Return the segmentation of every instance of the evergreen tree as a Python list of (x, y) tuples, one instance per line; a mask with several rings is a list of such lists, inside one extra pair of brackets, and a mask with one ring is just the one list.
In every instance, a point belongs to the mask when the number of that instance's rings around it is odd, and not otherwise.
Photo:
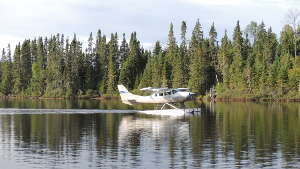
[(155, 44), (154, 48), (152, 54), (153, 52), (153, 63), (152, 72), (153, 70), (152, 79), (152, 83), (154, 87), (161, 87), (162, 85), (163, 79), (165, 79), (165, 85), (167, 85), (168, 84), (167, 79), (167, 77), (164, 77), (162, 73), (164, 68), (164, 54), (162, 50), (162, 48), (159, 41), (158, 40)]
[(229, 88), (230, 84), (231, 75), (229, 69), (230, 71), (230, 66), (232, 63), (233, 57), (233, 53), (232, 44), (228, 37), (227, 32), (226, 30), (224, 36), (221, 41), (221, 46), (218, 55), (218, 71), (221, 72), (222, 76), (223, 82), (226, 88)]
[(217, 82), (218, 78), (217, 68), (218, 62), (217, 56), (218, 50), (217, 38), (217, 34), (216, 29), (214, 23), (213, 23), (210, 29), (209, 34), (209, 57), (211, 65), (210, 77), (211, 85), (213, 85)]
[(247, 58), (244, 56), (243, 55), (243, 40), (242, 33), (240, 28), (239, 21), (238, 21), (234, 30), (233, 37), (233, 60), (232, 64), (230, 68), (230, 72), (232, 75), (231, 79), (232, 81), (232, 86), (230, 87), (236, 88), (240, 88), (244, 86), (244, 82), (243, 71), (244, 65)]
[(97, 34), (96, 47), (96, 60), (97, 66), (95, 70), (97, 76), (98, 82), (98, 88), (100, 92), (100, 94), (102, 94), (106, 93), (108, 85), (107, 87), (108, 63), (108, 46), (106, 43), (106, 37), (104, 34), (101, 38), (101, 31), (99, 30)]
[(88, 89), (93, 90), (95, 90), (97, 85), (97, 83), (95, 77), (93, 76), (94, 74), (94, 66), (92, 66), (96, 64), (94, 62), (95, 58), (95, 54), (93, 44), (94, 44), (93, 40), (93, 36), (91, 32), (88, 41), (88, 47), (86, 51), (83, 64), (84, 74), (84, 78), (83, 91), (87, 91)]
[(30, 90), (31, 96), (43, 96), (46, 86), (45, 78), (46, 80), (45, 73), (45, 68), (46, 64), (45, 61), (46, 55), (42, 37), (41, 36), (38, 40), (36, 48), (36, 56), (34, 61), (33, 59), (32, 70), (32, 76), (30, 84)]
[(140, 88), (151, 86), (153, 86), (153, 81), (152, 83), (153, 77), (153, 68), (154, 58), (150, 58), (152, 59), (149, 59), (146, 65), (145, 69), (143, 73), (142, 78), (140, 82), (139, 87)]
[(46, 81), (47, 85), (45, 95), (48, 97), (61, 97), (65, 95), (65, 91), (63, 91), (63, 75), (61, 71), (61, 58), (59, 49), (60, 45), (59, 44), (59, 39), (55, 36), (53, 36), (49, 39), (47, 49), (48, 49), (47, 54), (47, 60), (46, 77)]
[(136, 84), (137, 79), (140, 79), (137, 77), (140, 77), (143, 72), (140, 70), (143, 70), (146, 62), (144, 57), (143, 56), (142, 51), (140, 48), (140, 43), (137, 39), (136, 37), (136, 33), (135, 32), (131, 34), (131, 37), (129, 45), (130, 50), (129, 53), (128, 57), (122, 66), (120, 73), (120, 76), (119, 83), (122, 84), (130, 89), (137, 87)]
[(7, 95), (11, 94), (12, 90), (12, 65), (11, 54), (10, 43), (7, 48), (7, 52), (6, 54), (4, 48), (3, 51), (1, 61), (1, 65), (2, 72), (1, 81), (0, 90), (2, 94)]
[(25, 40), (22, 45), (21, 47), (21, 51), (20, 64), (22, 80), (21, 83), (21, 90), (24, 91), (27, 89), (30, 83), (31, 78), (32, 74), (32, 62), (31, 53), (30, 48), (31, 50), (30, 41), (31, 40)]
[(127, 42), (126, 39), (125, 32), (123, 35), (123, 39), (120, 46), (120, 63), (119, 68), (120, 70), (122, 66), (127, 59), (129, 54), (129, 47)]
[(81, 44), (77, 39), (75, 34), (69, 46), (67, 42), (66, 52), (67, 50), (66, 59), (66, 68), (64, 72), (65, 76), (65, 83), (66, 91), (65, 96), (68, 97), (73, 97), (77, 95), (80, 89), (80, 79), (79, 75), (80, 59), (81, 58), (83, 57)]
[[(189, 74), (189, 69), (190, 61), (187, 48), (187, 42), (186, 38), (187, 26), (185, 21), (183, 21), (181, 27), (181, 42), (179, 50), (179, 54), (180, 56), (179, 58), (181, 63), (178, 64), (181, 64), (181, 70), (177, 73), (179, 73), (178, 77), (179, 76), (182, 76), (182, 83), (179, 85), (187, 87), (188, 86)], [(180, 73), (184, 73), (181, 75), (180, 75)]]
[[(167, 78), (171, 80), (169, 81), (173, 84), (167, 84), (167, 86), (171, 87), (172, 85), (178, 85), (179, 81), (175, 79), (175, 83), (173, 80), (174, 78), (174, 74), (177, 74), (176, 76), (178, 76), (178, 74), (176, 68), (178, 68), (178, 66), (175, 68), (176, 61), (178, 61), (180, 56), (178, 55), (177, 54), (177, 47), (176, 40), (174, 35), (173, 24), (171, 23), (170, 25), (168, 37), (168, 46), (166, 50), (166, 70)], [(180, 77), (175, 77), (178, 78), (182, 78)]]
[(202, 26), (201, 25), (199, 19), (198, 19), (194, 27), (191, 38), (189, 45), (190, 60), (192, 60), (195, 55), (196, 55), (197, 51), (198, 48), (200, 44), (203, 40), (204, 39), (203, 36)]
[(16, 47), (14, 52), (13, 67), (13, 80), (14, 84), (13, 89), (13, 94), (17, 95), (21, 94), (22, 88), (22, 83), (23, 77), (21, 73), (21, 60), (20, 62), (21, 55), (21, 51), (20, 42)]
[(107, 85), (107, 93), (109, 94), (113, 94), (117, 92), (118, 74), (117, 66), (118, 48), (118, 44), (117, 37), (113, 34), (111, 34), (111, 38), (109, 44), (108, 62), (108, 66)]

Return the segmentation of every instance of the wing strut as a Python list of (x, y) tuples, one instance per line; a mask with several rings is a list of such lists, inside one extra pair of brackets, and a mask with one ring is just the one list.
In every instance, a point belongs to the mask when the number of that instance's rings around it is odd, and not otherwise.
[(171, 108), (178, 109), (178, 108), (173, 105), (169, 103), (167, 103), (163, 104), (163, 106), (161, 108), (161, 110), (163, 110), (166, 104), (167, 105), (171, 107)]

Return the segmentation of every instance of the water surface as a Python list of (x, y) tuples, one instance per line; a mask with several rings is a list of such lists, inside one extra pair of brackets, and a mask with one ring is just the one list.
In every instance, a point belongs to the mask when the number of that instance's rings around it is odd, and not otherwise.
[(193, 168), (295, 168), (299, 168), (300, 164), (300, 103), (294, 103), (266, 103), (262, 104), (254, 103), (226, 103), (206, 104), (189, 102), (186, 106), (193, 107), (202, 107), (202, 116), (177, 118), (170, 118), (140, 115), (128, 112), (119, 112), (115, 110), (127, 110), (149, 108), (148, 105), (134, 106), (127, 106), (117, 101), (77, 100), (68, 101), (64, 100), (1, 100), (0, 105), (0, 162), (1, 168), (20, 168), (24, 169), (39, 168), (71, 168)]

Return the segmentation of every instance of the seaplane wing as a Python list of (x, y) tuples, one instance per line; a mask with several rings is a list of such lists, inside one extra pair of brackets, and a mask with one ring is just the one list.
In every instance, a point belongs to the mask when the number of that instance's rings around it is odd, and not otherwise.
[(142, 91), (152, 92), (152, 93), (161, 91), (168, 90), (168, 88), (155, 88), (151, 87), (148, 87), (140, 89)]

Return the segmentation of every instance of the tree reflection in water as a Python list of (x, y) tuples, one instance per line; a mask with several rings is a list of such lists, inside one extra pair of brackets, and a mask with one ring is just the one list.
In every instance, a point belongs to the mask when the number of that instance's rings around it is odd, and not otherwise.
[[(208, 168), (237, 167), (254, 168), (269, 167), (273, 168), (280, 167), (296, 167), (300, 165), (300, 117), (299, 104), (295, 103), (284, 104), (266, 103), (262, 104), (252, 103), (219, 103), (215, 104), (187, 103), (202, 108), (201, 116), (194, 117), (172, 118), (127, 114), (22, 114), (0, 115), (0, 165), (7, 168), (31, 168), (35, 167), (46, 168), (95, 168), (99, 167), (106, 168), (186, 168)], [(113, 103), (106, 103), (95, 101), (91, 103), (78, 101), (74, 103), (47, 101), (29, 103), (25, 102), (20, 103), (7, 101), (0, 103), (0, 107), (50, 108), (91, 108), (132, 109), (117, 102)], [(1, 109), (0, 113), (5, 111), (7, 109)]]

